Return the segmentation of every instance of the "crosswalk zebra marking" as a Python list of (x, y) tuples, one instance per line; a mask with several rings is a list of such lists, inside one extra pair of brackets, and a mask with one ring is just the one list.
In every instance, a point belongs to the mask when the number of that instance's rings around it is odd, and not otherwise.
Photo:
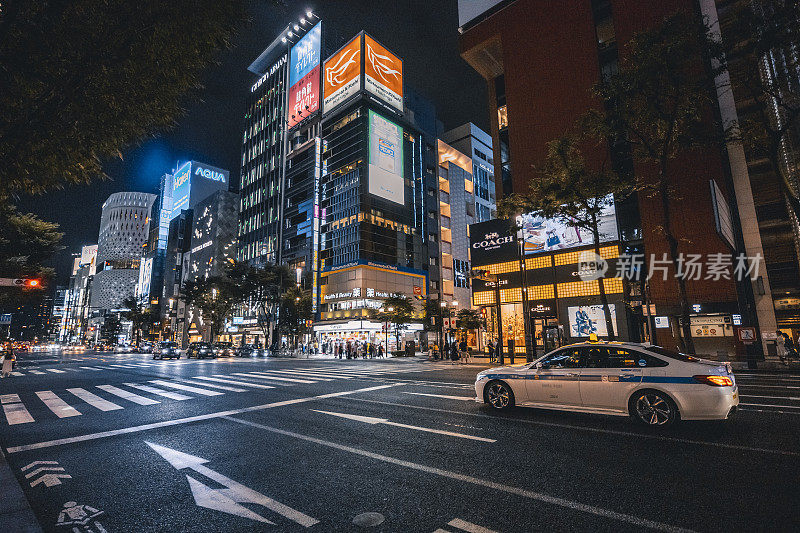
[(3, 410), (9, 425), (14, 425), (24, 423), (34, 422), (34, 418), (30, 414), (21, 401), (17, 394), (7, 394), (5, 395), (0, 395), (0, 404), (2, 404)]
[(100, 371), (104, 369), (100, 368), (86, 366), (82, 366), (78, 368), (94, 371)]
[(277, 376), (264, 372), (258, 372), (254, 371), (244, 374), (253, 377), (262, 377), (262, 375), (264, 379), (269, 379), (281, 381), (285, 381), (298, 383), (309, 384), (316, 383), (316, 380), (307, 380)]
[(225, 385), (211, 383), (199, 382), (189, 379), (179, 379), (178, 381), (192, 385), (200, 385), (224, 390), (232, 392), (247, 392), (246, 389), (232, 387)]
[(104, 399), (82, 388), (68, 388), (66, 390), (80, 399), (92, 406), (102, 411), (118, 410), (123, 409), (123, 407), (110, 401)]
[(62, 370), (56, 369), (45, 369), (49, 372), (54, 373), (66, 373)]
[(130, 387), (161, 396), (176, 400), (187, 400), (192, 398), (192, 397), (181, 394), (175, 392), (169, 391), (146, 385), (139, 384), (133, 383), (124, 383), (124, 385)]
[(151, 380), (150, 382), (157, 385), (174, 388), (179, 390), (183, 390), (188, 392), (192, 392), (206, 396), (216, 396), (225, 394), (221, 392), (184, 385), (177, 383), (161, 380)]
[(111, 385), (98, 385), (97, 388), (114, 395), (140, 405), (151, 405), (161, 403), (158, 401), (153, 399), (138, 395), (129, 391), (123, 390)]
[(37, 375), (44, 375), (47, 373), (37, 370), (30, 370), (31, 373)]
[(13, 376), (24, 376), (24, 374), (20, 372), (16, 371), (13, 371), (9, 373)]
[(274, 386), (236, 380), (203, 376), (196, 376), (191, 379), (194, 379), (208, 381), (212, 381), (236, 385), (265, 389), (271, 389), (275, 388)]
[(60, 418), (78, 416), (83, 414), (76, 409), (68, 404), (54, 393), (48, 390), (49, 391), (37, 391), (35, 393), (42, 401), (54, 414)]

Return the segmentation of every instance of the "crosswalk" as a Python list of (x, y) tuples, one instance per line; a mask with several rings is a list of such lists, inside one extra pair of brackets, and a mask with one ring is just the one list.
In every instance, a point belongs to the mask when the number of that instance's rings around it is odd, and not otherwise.
[(740, 410), (745, 411), (753, 411), (765, 413), (777, 413), (787, 415), (800, 415), (800, 376), (788, 374), (772, 374), (736, 373), (736, 377), (740, 395)]
[[(62, 391), (44, 390), (36, 391), (21, 398), (19, 393), (0, 395), (0, 403), (8, 425), (28, 424), (40, 420), (77, 417), (95, 410), (102, 412), (116, 411), (135, 406), (147, 406), (160, 404), (166, 400), (183, 401), (204, 397), (218, 397), (229, 393), (264, 392), (265, 390), (308, 385), (339, 380), (378, 379), (388, 374), (413, 374), (432, 371), (441, 368), (435, 365), (410, 363), (402, 365), (393, 364), (346, 367), (329, 365), (291, 369), (272, 369), (225, 374), (219, 373), (155, 379), (150, 379), (144, 382), (131, 382), (67, 388)], [(95, 367), (85, 367), (91, 371)]]
[(11, 372), (11, 376), (20, 377), (38, 375), (63, 374), (68, 375), (78, 373), (82, 373), (123, 369), (132, 370), (147, 368), (154, 368), (161, 369), (190, 364), (190, 365), (221, 364), (241, 362), (244, 360), (231, 358), (226, 358), (222, 359), (186, 360), (157, 360), (145, 362), (133, 362), (86, 366), (61, 366), (58, 368), (20, 368)]

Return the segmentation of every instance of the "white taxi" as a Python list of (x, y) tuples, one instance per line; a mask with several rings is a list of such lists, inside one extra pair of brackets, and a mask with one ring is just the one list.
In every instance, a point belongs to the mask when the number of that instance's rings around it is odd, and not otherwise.
[(739, 402), (737, 387), (730, 363), (711, 361), (648, 344), (592, 340), (590, 342), (575, 344), (556, 349), (531, 363), (493, 368), (479, 372), (475, 383), (476, 401), (486, 403), (497, 409), (521, 406), (614, 415), (629, 416), (648, 426), (667, 426), (679, 420), (705, 420), (726, 419), (736, 410)]

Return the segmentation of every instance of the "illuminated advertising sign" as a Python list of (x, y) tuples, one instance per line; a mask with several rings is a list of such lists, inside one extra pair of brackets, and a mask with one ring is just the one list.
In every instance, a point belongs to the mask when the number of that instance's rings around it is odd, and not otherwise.
[(403, 66), (401, 60), (368, 35), (364, 35), (364, 41), (365, 59), (364, 63), (365, 79), (365, 89), (379, 98), (402, 112), (403, 108)]
[(321, 47), (321, 22), (315, 26), (296, 44), (291, 49), (290, 54), (289, 91), (288, 126), (292, 127), (319, 109), (319, 82)]
[[(526, 214), (517, 217), (517, 225), (523, 227), (524, 243), (524, 249), (526, 254), (557, 251), (562, 249), (593, 244), (593, 236), (590, 230), (573, 226), (563, 219), (547, 219), (534, 214)], [(613, 197), (609, 196), (604, 208), (599, 215), (600, 242), (606, 242), (618, 240), (618, 234)]]
[(193, 174), (196, 176), (201, 176), (205, 178), (223, 183), (227, 183), (228, 171), (223, 170), (212, 167), (204, 166), (203, 164), (195, 163), (196, 167)]
[(393, 122), (370, 110), (369, 119), (369, 193), (402, 205), (405, 205), (405, 185), (403, 173), (403, 129)]
[(173, 175), (173, 204), (172, 213), (169, 220), (171, 220), (180, 214), (181, 210), (188, 209), (189, 205), (191, 178), (191, 160), (179, 168)]
[[(592, 332), (600, 336), (608, 336), (605, 318), (604, 309), (602, 305), (591, 305), (589, 306), (574, 306), (568, 307), (568, 317), (571, 337), (589, 337)], [(609, 308), (612, 320), (612, 327), (617, 331), (615, 304), (609, 304)]]
[(361, 36), (359, 35), (351, 41), (324, 63), (323, 98), (323, 109), (326, 114), (360, 90), (361, 50)]

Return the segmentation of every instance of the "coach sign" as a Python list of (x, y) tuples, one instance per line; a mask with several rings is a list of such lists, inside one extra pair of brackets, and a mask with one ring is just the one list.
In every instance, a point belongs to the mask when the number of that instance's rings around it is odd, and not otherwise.
[(470, 244), (471, 262), (473, 267), (513, 260), (519, 258), (515, 227), (507, 220), (496, 219), (476, 224), (470, 225)]

